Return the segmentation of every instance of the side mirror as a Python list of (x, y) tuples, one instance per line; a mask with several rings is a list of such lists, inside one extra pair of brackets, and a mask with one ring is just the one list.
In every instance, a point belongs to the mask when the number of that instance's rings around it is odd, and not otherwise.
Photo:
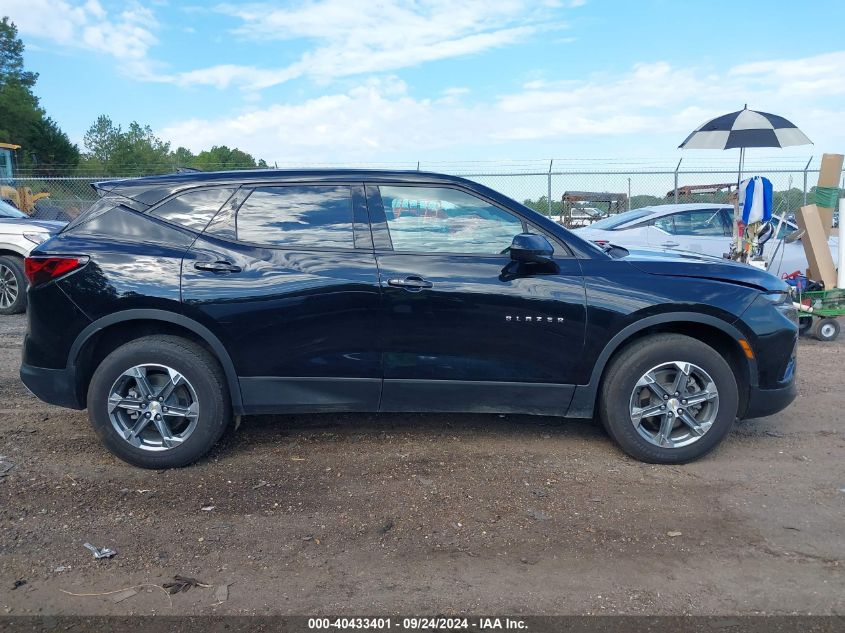
[(515, 236), (512, 241), (509, 251), (512, 260), (518, 262), (551, 263), (554, 250), (552, 245), (545, 236), (528, 233), (523, 233)]

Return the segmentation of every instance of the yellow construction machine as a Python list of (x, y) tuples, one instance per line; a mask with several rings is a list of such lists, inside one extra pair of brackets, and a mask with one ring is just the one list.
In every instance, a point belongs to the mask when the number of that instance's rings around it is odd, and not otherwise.
[(14, 144), (0, 143), (0, 198), (26, 213), (31, 213), (39, 200), (49, 197), (49, 193), (40, 193), (34, 194), (28, 186), (15, 186), (16, 153), (20, 146)]

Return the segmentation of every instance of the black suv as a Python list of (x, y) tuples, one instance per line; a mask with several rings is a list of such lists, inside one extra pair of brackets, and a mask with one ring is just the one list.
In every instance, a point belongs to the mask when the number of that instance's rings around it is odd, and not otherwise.
[(797, 324), (786, 284), (773, 276), (745, 265), (676, 252), (638, 252), (586, 242), (549, 219), (484, 186), (459, 178), (427, 172), (337, 171), (262, 171), (184, 174), (97, 183), (100, 201), (26, 259), (30, 309), (20, 377), (32, 392), (49, 403), (89, 411), (90, 420), (105, 445), (119, 457), (138, 466), (157, 468), (187, 465), (205, 454), (239, 415), (284, 412), (505, 412), (601, 419), (609, 434), (631, 455), (648, 462), (675, 463), (696, 459), (716, 446), (738, 418), (773, 414), (793, 401)]

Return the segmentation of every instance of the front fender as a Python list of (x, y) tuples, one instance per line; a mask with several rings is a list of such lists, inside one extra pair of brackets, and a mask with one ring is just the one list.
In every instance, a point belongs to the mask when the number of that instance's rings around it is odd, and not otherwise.
[[(588, 384), (577, 386), (566, 417), (593, 418), (599, 386), (607, 364), (615, 352), (639, 333), (653, 327), (670, 323), (692, 323), (705, 325), (718, 329), (735, 340), (744, 339), (744, 335), (737, 328), (721, 319), (710, 315), (692, 312), (668, 312), (639, 319), (621, 330), (604, 346), (593, 367)], [(756, 360), (746, 358), (751, 386), (756, 386), (757, 376)]]

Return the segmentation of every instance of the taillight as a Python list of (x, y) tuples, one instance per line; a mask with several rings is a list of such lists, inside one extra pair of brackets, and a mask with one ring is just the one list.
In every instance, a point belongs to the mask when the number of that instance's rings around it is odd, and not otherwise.
[(70, 256), (66, 257), (54, 256), (34, 256), (25, 258), (25, 274), (31, 286), (36, 286), (57, 278), (83, 266), (88, 262), (89, 258), (86, 256)]

